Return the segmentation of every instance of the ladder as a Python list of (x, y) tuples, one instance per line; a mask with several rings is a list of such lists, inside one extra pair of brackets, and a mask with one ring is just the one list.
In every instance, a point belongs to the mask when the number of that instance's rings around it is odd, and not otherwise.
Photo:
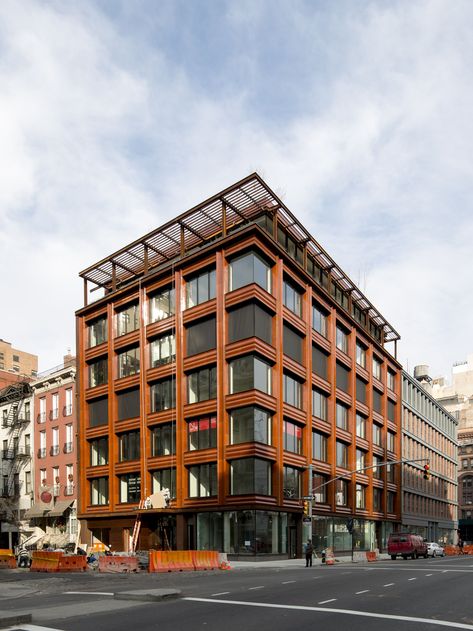
[[(133, 554), (136, 550), (137, 545), (141, 527), (141, 513), (138, 513), (136, 517), (131, 538), (131, 543), (130, 550)], [(139, 510), (145, 508), (145, 500), (140, 500), (138, 508)]]

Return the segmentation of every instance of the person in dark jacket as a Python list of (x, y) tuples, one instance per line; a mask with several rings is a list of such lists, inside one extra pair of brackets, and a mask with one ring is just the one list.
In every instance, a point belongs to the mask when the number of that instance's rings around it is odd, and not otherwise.
[(305, 551), (306, 567), (312, 567), (312, 559), (314, 550), (313, 545), (310, 539), (309, 539), (305, 547)]

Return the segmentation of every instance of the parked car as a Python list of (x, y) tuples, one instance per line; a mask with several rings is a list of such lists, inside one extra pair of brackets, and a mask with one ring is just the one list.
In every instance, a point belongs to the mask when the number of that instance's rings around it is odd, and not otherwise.
[(428, 542), (426, 543), (427, 547), (427, 554), (433, 558), (439, 556), (443, 557), (444, 555), (445, 557), (445, 552), (444, 548), (435, 542)]
[(420, 556), (427, 558), (428, 554), (427, 545), (421, 536), (416, 534), (400, 532), (396, 532), (391, 534), (388, 540), (388, 553), (393, 561), (399, 556), (406, 560), (409, 557), (415, 559)]

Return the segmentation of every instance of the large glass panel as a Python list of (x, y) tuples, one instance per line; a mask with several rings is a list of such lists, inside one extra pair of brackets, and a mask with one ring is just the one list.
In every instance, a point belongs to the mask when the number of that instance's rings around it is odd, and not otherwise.
[(92, 322), (88, 325), (89, 339), (89, 347), (93, 347), (100, 344), (104, 343), (107, 339), (107, 317), (103, 316)]
[(139, 459), (140, 457), (140, 431), (132, 431), (119, 435), (119, 460), (120, 462)]
[(348, 483), (344, 480), (337, 480), (335, 483), (335, 501), (336, 505), (341, 506), (346, 506), (348, 503)]
[(87, 403), (88, 407), (89, 426), (92, 427), (108, 424), (108, 397), (104, 397)]
[(349, 392), (350, 390), (349, 386), (350, 382), (350, 370), (341, 364), (337, 362), (336, 365), (336, 386), (345, 392)]
[(203, 303), (215, 297), (215, 283), (216, 275), (215, 270), (208, 270), (186, 281), (186, 304), (187, 308)]
[(312, 371), (319, 376), (325, 379), (328, 379), (328, 360), (329, 356), (324, 351), (314, 346), (312, 348)]
[(283, 473), (283, 494), (284, 498), (291, 499), (299, 499), (301, 496), (301, 471), (293, 467), (288, 466), (284, 466)]
[(168, 288), (150, 297), (150, 322), (160, 321), (167, 318), (175, 313), (175, 292), (173, 288)]
[(214, 315), (213, 317), (191, 324), (186, 329), (186, 344), (187, 356), (189, 356), (207, 351), (216, 348), (216, 319)]
[(201, 369), (188, 374), (187, 380), (188, 388), (188, 403), (193, 403), (216, 398), (217, 394), (217, 389), (216, 366)]
[(229, 362), (230, 372), (230, 393), (240, 392), (251, 389), (257, 389), (270, 394), (271, 392), (271, 366), (257, 357), (252, 355), (247, 355)]
[(217, 444), (217, 420), (216, 416), (212, 416), (192, 420), (187, 422), (188, 428), (188, 450), (199, 450), (211, 448), (215, 448)]
[(301, 317), (302, 313), (302, 293), (298, 290), (288, 281), (284, 279), (283, 286), (283, 299), (284, 305), (294, 313), (300, 317)]
[(363, 509), (366, 507), (365, 504), (366, 486), (360, 484), (356, 484), (355, 492), (356, 498), (356, 508), (359, 509)]
[(175, 423), (165, 423), (153, 428), (151, 431), (151, 456), (164, 456), (176, 454), (176, 427)]
[(375, 389), (373, 389), (373, 410), (380, 414), (382, 413), (381, 403), (382, 401), (382, 393)]
[(175, 334), (166, 334), (152, 341), (150, 345), (151, 363), (151, 367), (155, 367), (171, 363), (175, 361)]
[(288, 404), (301, 409), (302, 407), (302, 385), (299, 381), (288, 375), (284, 373), (283, 378), (283, 398), (284, 402)]
[(135, 348), (127, 349), (127, 350), (117, 355), (118, 363), (118, 377), (121, 378), (140, 373), (140, 351), (138, 347)]
[(342, 351), (347, 354), (348, 352), (348, 336), (346, 331), (337, 325), (336, 330), (336, 347)]
[(313, 484), (312, 488), (314, 499), (316, 503), (327, 503), (327, 488), (328, 476), (321, 474), (313, 474)]
[(231, 444), (238, 444), (248, 442), (259, 442), (267, 444), (271, 444), (271, 416), (268, 412), (256, 407), (251, 406), (233, 410), (230, 414), (230, 422)]
[(175, 499), (176, 495), (176, 469), (167, 468), (163, 469), (157, 470), (152, 473), (152, 487), (153, 493), (169, 491), (170, 497)]
[(151, 386), (151, 412), (158, 412), (175, 407), (175, 382), (173, 378), (169, 378), (156, 383)]
[(215, 496), (218, 494), (217, 481), (217, 463), (206, 463), (189, 467), (189, 497), (204, 497)]
[(313, 404), (313, 416), (314, 416), (323, 420), (327, 420), (328, 404), (328, 395), (325, 394), (318, 390), (312, 390)]
[(270, 266), (264, 260), (254, 253), (251, 252), (232, 260), (229, 267), (230, 273), (230, 289), (231, 291), (254, 282), (267, 291), (271, 291), (270, 282)]
[(304, 339), (303, 336), (297, 333), (285, 324), (283, 326), (283, 352), (297, 362), (302, 364), (303, 348), (303, 343)]
[(327, 316), (326, 312), (321, 309), (320, 307), (313, 305), (312, 314), (312, 325), (313, 329), (325, 337), (327, 336)]
[(139, 328), (139, 309), (138, 304), (132, 304), (125, 308), (118, 311), (116, 315), (117, 327), (117, 335), (119, 336), (124, 335)]
[(283, 424), (283, 439), (284, 449), (296, 453), (302, 453), (302, 428), (294, 423), (284, 419)]
[(231, 461), (231, 495), (250, 494), (271, 495), (271, 463), (265, 460), (254, 458), (246, 458)]
[(118, 420), (124, 420), (139, 417), (140, 415), (140, 392), (138, 387), (133, 389), (117, 393), (117, 406)]
[(366, 386), (367, 386), (366, 382), (361, 379), (358, 377), (356, 377), (356, 400), (361, 402), (362, 403), (366, 403)]
[(358, 412), (356, 415), (356, 435), (362, 438), (366, 438), (366, 418), (360, 414)]
[(356, 363), (363, 367), (364, 368), (366, 368), (366, 347), (365, 347), (358, 342), (357, 341), (356, 348)]
[(327, 461), (327, 437), (319, 432), (313, 432), (313, 458), (317, 460), (323, 461)]
[(272, 340), (272, 316), (264, 309), (254, 303), (250, 303), (229, 311), (228, 319), (228, 341), (233, 342), (255, 336), (271, 344)]
[(336, 441), (336, 463), (338, 467), (347, 468), (348, 464), (348, 452), (347, 445), (339, 441)]
[(342, 428), (340, 429), (348, 430), (348, 408), (344, 405), (338, 402), (336, 404), (336, 423), (337, 427)]
[(141, 499), (141, 477), (139, 473), (131, 473), (119, 476), (120, 492), (120, 503), (137, 502)]
[(102, 359), (89, 363), (89, 387), (95, 387), (107, 383), (108, 379), (108, 363), (107, 358)]
[(108, 437), (104, 437), (90, 441), (90, 462), (91, 466), (99, 466), (108, 464)]
[(90, 489), (91, 505), (104, 505), (108, 504), (109, 499), (108, 482), (108, 477), (104, 477), (100, 478), (95, 478), (90, 481)]

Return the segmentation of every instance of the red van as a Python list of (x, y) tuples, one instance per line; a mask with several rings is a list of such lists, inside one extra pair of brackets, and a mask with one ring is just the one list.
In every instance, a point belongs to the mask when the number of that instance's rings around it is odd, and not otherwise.
[(420, 556), (427, 558), (428, 556), (428, 551), (427, 544), (420, 535), (409, 533), (397, 532), (390, 534), (388, 542), (388, 553), (394, 561), (399, 555), (404, 559), (410, 557), (414, 559)]

